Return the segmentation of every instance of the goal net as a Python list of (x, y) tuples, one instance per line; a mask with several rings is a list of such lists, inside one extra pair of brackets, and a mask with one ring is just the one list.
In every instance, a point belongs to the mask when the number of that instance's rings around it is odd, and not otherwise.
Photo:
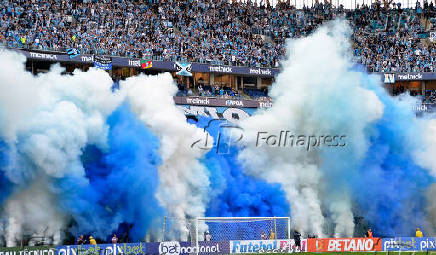
[(290, 239), (290, 217), (203, 217), (189, 220), (169, 217), (165, 217), (163, 227), (163, 241), (186, 241), (195, 243), (199, 241), (203, 241), (207, 240), (216, 241), (247, 240), (276, 239)]
[(209, 238), (215, 241), (240, 240), (250, 240), (273, 239), (290, 239), (290, 217), (205, 217), (196, 219), (197, 231), (197, 240), (202, 241)]

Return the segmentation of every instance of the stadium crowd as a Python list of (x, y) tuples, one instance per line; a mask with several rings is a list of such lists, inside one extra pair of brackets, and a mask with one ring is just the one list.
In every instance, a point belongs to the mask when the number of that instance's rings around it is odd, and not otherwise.
[(350, 21), (354, 32), (352, 37), (356, 61), (367, 67), (369, 71), (378, 72), (402, 71), (407, 72), (433, 72), (436, 53), (435, 45), (421, 40), (427, 30), (435, 28), (435, 9), (433, 3), (426, 0), (422, 8), (418, 1), (414, 9), (402, 9), (400, 4), (392, 4), (386, 8), (376, 1), (370, 6), (365, 5), (349, 10), (326, 3), (315, 2), (313, 6), (297, 10), (287, 2), (275, 6), (255, 5), (249, 0), (245, 3), (222, 0), (161, 1), (157, 0), (142, 1), (122, 0), (77, 0), (73, 1), (59, 0), (1, 0), (0, 5), (0, 42), (9, 47), (64, 51), (70, 48), (78, 49), (82, 53), (90, 53), (172, 61), (177, 60), (228, 65), (237, 65), (263, 67), (278, 67), (280, 58), (285, 54), (285, 38), (305, 36), (326, 20), (343, 17)]

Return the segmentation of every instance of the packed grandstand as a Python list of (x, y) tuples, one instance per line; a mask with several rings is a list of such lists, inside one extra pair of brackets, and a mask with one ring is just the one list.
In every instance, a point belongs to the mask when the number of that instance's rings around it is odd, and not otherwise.
[(0, 3), (0, 42), (9, 47), (62, 51), (73, 48), (85, 53), (157, 60), (197, 62), (221, 65), (261, 67), (279, 67), (279, 63), (285, 53), (285, 39), (307, 36), (321, 24), (329, 20), (340, 18), (348, 20), (352, 25), (353, 33), (352, 37), (355, 57), (357, 62), (363, 64), (371, 72), (434, 72), (436, 52), (435, 45), (427, 40), (429, 31), (436, 31), (435, 7), (433, 1), (416, 2), (414, 8), (406, 8), (395, 2), (381, 3), (376, 1), (366, 2), (350, 10), (334, 3), (318, 1), (297, 10), (287, 1), (283, 1), (271, 7), (268, 1), (261, 1), (260, 5), (253, 1), (242, 2), (221, 0), (213, 1), (204, 0), (192, 1), (69, 1), (13, 1), (7, 0)]

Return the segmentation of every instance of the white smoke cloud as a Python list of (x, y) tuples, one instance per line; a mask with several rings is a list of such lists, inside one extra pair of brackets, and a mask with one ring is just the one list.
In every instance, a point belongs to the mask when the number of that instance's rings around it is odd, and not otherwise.
[[(353, 171), (353, 162), (341, 162), (341, 156), (347, 155), (357, 161), (362, 158), (368, 146), (363, 130), (372, 122), (380, 118), (383, 112), (383, 106), (375, 94), (365, 87), (363, 75), (350, 70), (353, 64), (349, 57), (350, 47), (348, 40), (349, 28), (343, 21), (335, 21), (321, 28), (309, 37), (288, 42), (287, 60), (282, 63), (283, 67), (271, 89), (270, 95), (273, 99), (273, 106), (245, 120), (241, 124), (245, 131), (244, 136), (245, 147), (238, 157), (244, 165), (246, 173), (273, 183), (280, 183), (291, 206), (291, 218), (294, 227), (304, 233), (314, 233), (321, 237), (327, 234), (325, 215), (329, 215), (327, 219), (335, 224), (334, 232), (335, 236), (352, 235), (354, 228), (351, 199), (347, 194), (347, 186), (342, 183), (335, 183), (335, 177), (348, 171)], [(262, 140), (259, 147), (255, 146), (259, 131), (277, 135), (282, 131), (290, 131), (295, 135), (315, 136), (326, 135), (346, 135), (347, 146), (340, 148), (321, 147), (309, 150), (293, 147), (281, 148), (269, 146)]]
[(178, 92), (170, 74), (161, 74), (156, 76), (144, 76), (132, 77), (121, 83), (121, 90), (126, 93), (132, 108), (140, 118), (160, 140), (160, 153), (162, 160), (162, 164), (159, 168), (159, 184), (157, 195), (160, 202), (170, 215), (179, 219), (179, 228), (183, 231), (182, 238), (186, 238), (187, 230), (183, 220), (204, 216), (209, 195), (209, 179), (205, 166), (199, 161), (206, 151), (191, 148), (192, 143), (205, 137), (202, 129), (187, 123), (184, 113), (174, 105), (173, 96)]
[[(43, 234), (43, 226), (48, 228), (44, 234), (54, 239), (54, 242), (59, 242), (60, 231), (65, 223), (65, 218), (62, 211), (57, 208), (60, 189), (48, 188), (64, 176), (77, 176), (81, 182), (76, 185), (86, 185), (87, 181), (80, 159), (83, 148), (88, 144), (95, 144), (101, 148), (105, 148), (108, 128), (105, 123), (106, 118), (121, 102), (123, 98), (119, 95), (111, 93), (112, 80), (106, 72), (99, 70), (92, 69), (87, 72), (75, 71), (73, 75), (61, 75), (62, 69), (57, 65), (48, 73), (35, 76), (24, 70), (25, 57), (5, 50), (0, 55), (0, 91), (0, 138), (7, 142), (10, 148), (9, 153), (10, 158), (14, 160), (4, 169), (6, 177), (13, 183), (20, 187), (7, 201), (3, 217), (6, 218), (7, 232), (0, 235), (5, 235), (8, 245), (14, 245), (15, 240), (25, 234)], [(30, 188), (22, 189), (29, 184)]]
[(47, 182), (39, 180), (26, 189), (16, 194), (8, 200), (5, 207), (5, 211), (8, 216), (8, 221), (9, 223), (6, 229), (6, 246), (13, 246), (17, 244), (17, 241), (23, 240), (23, 234), (31, 234), (33, 238), (29, 241), (34, 243), (39, 241), (43, 241), (43, 238), (52, 238), (52, 243), (59, 244), (60, 242), (60, 226), (64, 226), (65, 218), (61, 212), (57, 211), (56, 207), (52, 206), (41, 208), (41, 205), (45, 206), (49, 205), (57, 199), (51, 194), (46, 186)]
[(418, 147), (419, 149), (414, 152), (414, 155), (417, 163), (419, 163), (424, 169), (429, 169), (431, 174), (436, 178), (436, 157), (434, 156), (436, 151), (436, 119), (423, 119), (419, 124), (420, 129), (421, 129), (420, 133), (425, 135), (418, 141), (420, 143)]
[[(414, 130), (416, 133), (423, 134), (422, 136), (413, 136), (416, 138), (420, 138), (416, 142), (418, 143), (417, 148), (413, 153), (417, 164), (424, 168), (428, 170), (430, 174), (434, 177), (436, 177), (436, 159), (435, 155), (436, 149), (436, 119), (425, 118), (420, 121), (418, 126), (418, 130)], [(436, 202), (434, 198), (436, 197), (436, 184), (433, 183), (426, 192), (427, 207), (426, 210), (428, 214), (429, 226), (425, 226), (424, 231), (428, 234), (432, 234), (436, 233)], [(434, 117), (433, 115), (428, 117)]]

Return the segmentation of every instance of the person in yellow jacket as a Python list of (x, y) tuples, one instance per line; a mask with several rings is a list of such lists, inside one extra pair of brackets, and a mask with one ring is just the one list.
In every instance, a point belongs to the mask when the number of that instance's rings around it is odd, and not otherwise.
[(95, 239), (91, 236), (89, 238), (89, 243), (92, 245), (97, 245), (97, 243)]
[(421, 230), (419, 229), (421, 228), (416, 228), (416, 237), (423, 237), (423, 234)]
[(275, 239), (275, 234), (273, 230), (271, 230), (269, 235), (269, 239), (271, 240)]

